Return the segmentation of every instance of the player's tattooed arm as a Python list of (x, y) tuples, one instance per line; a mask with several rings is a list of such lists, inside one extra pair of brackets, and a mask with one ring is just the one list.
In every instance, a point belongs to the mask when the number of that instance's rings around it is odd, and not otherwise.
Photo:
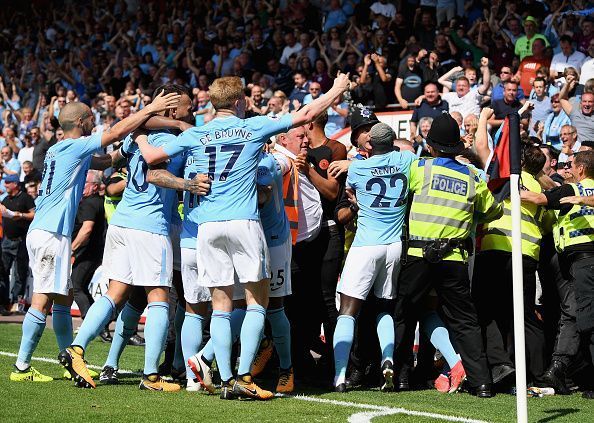
[(182, 191), (188, 191), (194, 194), (201, 195), (206, 195), (210, 189), (210, 181), (207, 175), (199, 174), (192, 180), (177, 177), (165, 169), (166, 165), (162, 164), (163, 165), (151, 166), (147, 174), (147, 180), (148, 182), (163, 188), (167, 188)]

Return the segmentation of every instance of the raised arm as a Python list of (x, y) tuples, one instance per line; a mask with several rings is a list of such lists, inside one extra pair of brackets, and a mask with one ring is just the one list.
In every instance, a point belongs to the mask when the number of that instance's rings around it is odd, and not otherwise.
[(347, 90), (350, 84), (348, 74), (344, 74), (339, 71), (332, 87), (329, 91), (322, 96), (319, 97), (299, 110), (294, 112), (291, 114), (293, 127), (301, 126), (311, 122), (318, 116), (325, 111), (333, 104), (334, 100)]
[(447, 92), (451, 91), (453, 87), (453, 83), (450, 79), (453, 74), (460, 72), (464, 69), (460, 66), (456, 66), (451, 69), (439, 78), (438, 79), (438, 83), (442, 85), (444, 88), (448, 90)]
[(486, 107), (481, 110), (479, 118), (477, 131), (474, 144), (477, 154), (481, 162), (482, 169), (485, 169), (489, 157), (491, 153), (491, 150), (488, 143), (488, 136), (487, 125), (489, 120), (493, 114), (493, 109)]
[(482, 84), (478, 88), (478, 92), (482, 95), (486, 95), (490, 86), (490, 78), (491, 76), (489, 66), (488, 67), (489, 62), (488, 58), (482, 56), (481, 61), (481, 65), (480, 69), (482, 73)]
[(181, 96), (175, 93), (170, 93), (163, 96), (163, 92), (154, 98), (152, 102), (140, 111), (122, 120), (102, 133), (101, 142), (102, 148), (113, 143), (118, 140), (120, 140), (143, 124), (150, 116), (168, 109), (175, 108), (179, 102), (180, 97)]

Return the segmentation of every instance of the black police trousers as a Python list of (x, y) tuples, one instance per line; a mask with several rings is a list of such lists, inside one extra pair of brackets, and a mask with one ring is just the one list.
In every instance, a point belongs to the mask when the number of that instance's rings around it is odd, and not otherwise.
[(570, 280), (574, 282), (577, 308), (576, 316), (577, 328), (585, 345), (589, 349), (590, 357), (594, 364), (594, 255), (586, 258), (582, 257), (571, 262), (569, 273), (570, 273)]
[[(486, 349), (489, 365), (507, 364), (501, 350), (501, 341), (509, 356), (513, 358), (513, 292), (512, 269), (512, 254), (504, 251), (485, 251), (477, 254), (473, 276), (472, 294), (478, 314), (480, 326), (486, 336)], [(545, 371), (544, 333), (542, 321), (537, 318), (535, 302), (536, 282), (535, 276), (537, 264), (536, 260), (523, 255), (524, 315), (527, 368), (533, 377), (538, 377)], [(499, 338), (496, 331), (500, 332)]]
[(399, 278), (397, 299), (395, 312), (397, 321), (404, 321), (407, 327), (413, 327), (420, 318), (426, 313), (425, 300), (427, 295), (433, 287), (437, 291), (439, 302), (439, 311), (452, 335), (455, 346), (462, 359), (470, 387), (477, 387), (481, 385), (491, 383), (483, 342), (476, 312), (472, 300), (469, 287), (468, 265), (462, 262), (450, 261), (444, 261), (437, 263), (430, 263), (423, 258), (408, 256)]

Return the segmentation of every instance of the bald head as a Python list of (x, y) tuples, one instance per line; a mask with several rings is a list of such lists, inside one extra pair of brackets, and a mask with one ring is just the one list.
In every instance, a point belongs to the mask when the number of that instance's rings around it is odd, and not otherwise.
[(394, 147), (398, 147), (401, 152), (406, 151), (413, 152), (411, 153), (416, 153), (416, 152), (411, 142), (405, 139), (395, 139), (393, 143)]
[(91, 119), (90, 129), (89, 126), (89, 121), (93, 116), (91, 110), (86, 104), (79, 102), (69, 102), (60, 111), (58, 119), (61, 127), (65, 132), (69, 132), (77, 128), (80, 128), (84, 135), (89, 135), (93, 127)]

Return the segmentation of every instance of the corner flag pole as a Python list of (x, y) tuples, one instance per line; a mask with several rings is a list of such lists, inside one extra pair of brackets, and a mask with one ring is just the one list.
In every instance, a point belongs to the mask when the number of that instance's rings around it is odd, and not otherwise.
[(513, 285), (513, 311), (516, 388), (517, 423), (527, 423), (528, 419), (527, 402), (526, 369), (525, 344), (523, 276), (522, 251), (521, 210), (520, 190), (521, 154), (519, 117), (517, 113), (509, 114), (510, 158), (510, 187), (512, 227), (512, 263)]

